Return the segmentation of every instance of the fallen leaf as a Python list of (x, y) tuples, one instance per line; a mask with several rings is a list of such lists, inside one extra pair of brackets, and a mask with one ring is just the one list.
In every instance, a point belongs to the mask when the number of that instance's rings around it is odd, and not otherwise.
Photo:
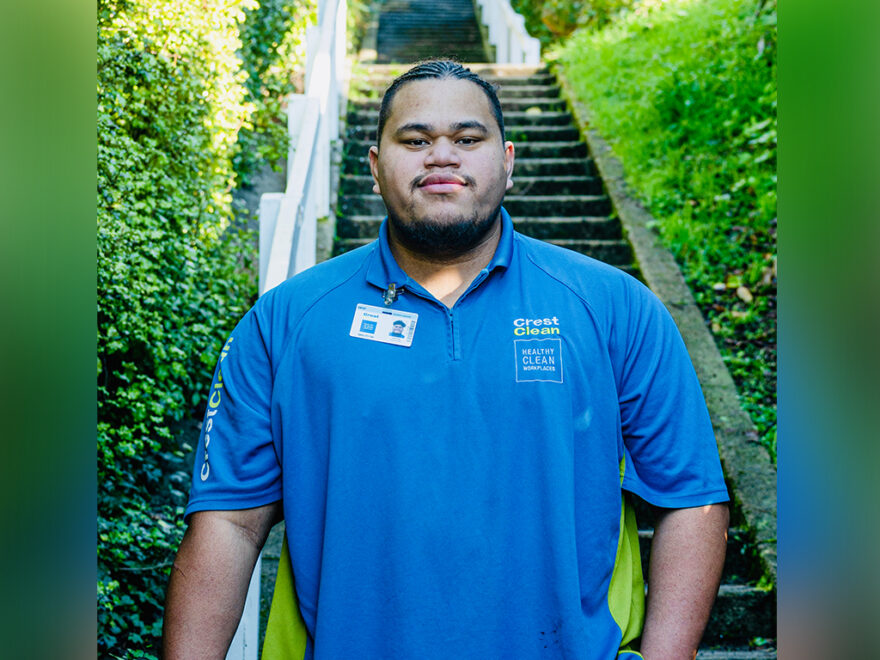
[(739, 286), (736, 290), (737, 296), (742, 300), (747, 303), (753, 302), (753, 295), (747, 287), (743, 286)]

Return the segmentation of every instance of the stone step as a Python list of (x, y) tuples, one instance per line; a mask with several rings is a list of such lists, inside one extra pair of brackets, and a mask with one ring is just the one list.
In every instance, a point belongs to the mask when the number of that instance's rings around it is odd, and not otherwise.
[(696, 660), (777, 660), (777, 651), (774, 649), (753, 649), (743, 648), (737, 649), (700, 649), (696, 656)]
[(473, 2), (466, 0), (446, 0), (438, 7), (436, 0), (386, 0), (382, 7), (378, 22), (376, 40), (376, 60), (386, 62), (411, 62), (431, 57), (451, 57), (462, 60), (486, 61), (487, 54), (476, 18)]
[(744, 585), (722, 584), (703, 637), (702, 646), (724, 645), (737, 646), (747, 644), (755, 637), (776, 638), (776, 597), (775, 593)]
[[(546, 65), (514, 64), (501, 64), (482, 62), (462, 62), (463, 65), (479, 75), (493, 82), (497, 79), (512, 78), (520, 78), (536, 76), (555, 79), (547, 69)], [(388, 80), (406, 71), (410, 67), (402, 64), (374, 64), (368, 63), (361, 65), (360, 69), (364, 74), (362, 79), (369, 79), (376, 78)]]
[(516, 157), (518, 160), (535, 158), (540, 159), (565, 158), (585, 158), (587, 154), (586, 146), (583, 142), (575, 141), (543, 142), (532, 141), (516, 145)]
[(555, 111), (560, 112), (566, 110), (565, 101), (561, 98), (529, 97), (517, 97), (513, 98), (506, 98), (500, 99), (503, 111), (506, 113), (510, 111), (524, 112), (533, 109), (532, 112), (539, 111)]
[[(543, 240), (569, 238), (614, 240), (622, 237), (620, 223), (615, 219), (607, 217), (582, 216), (567, 218), (551, 217), (513, 218), (515, 229), (526, 235)], [(338, 238), (346, 238), (371, 239), (376, 237), (385, 215), (353, 215), (338, 218), (336, 228)]]
[[(496, 93), (503, 106), (505, 100), (522, 98), (557, 99), (560, 93), (559, 85), (555, 84), (552, 77), (544, 79), (538, 78), (517, 78), (505, 80), (501, 79), (494, 83), (497, 87)], [(386, 82), (381, 83), (367, 87), (358, 86), (358, 91), (378, 91), (380, 96), (391, 83), (394, 77), (389, 77)]]
[[(631, 256), (622, 259), (618, 258), (630, 247), (625, 241), (601, 240), (590, 241), (584, 240), (578, 242), (576, 251), (619, 268), (636, 277), (638, 272), (631, 266), (632, 260)], [(335, 242), (334, 256), (359, 248), (372, 242), (375, 238), (337, 238)], [(562, 247), (569, 247), (574, 242), (570, 241)], [(550, 240), (549, 243), (558, 244), (556, 240)]]
[[(517, 126), (505, 125), (505, 138), (515, 143), (522, 143), (527, 141), (550, 142), (566, 142), (577, 141), (580, 136), (578, 130), (573, 126)], [(376, 142), (377, 127), (374, 123), (366, 125), (349, 125), (345, 132), (347, 138), (358, 140)]]
[(542, 217), (551, 215), (568, 217), (585, 215), (596, 216), (610, 215), (611, 211), (610, 201), (606, 195), (507, 195), (504, 199), (504, 206), (513, 217)]
[(623, 266), (631, 264), (633, 260), (632, 248), (626, 240), (580, 239), (564, 238), (566, 239), (547, 239), (548, 243), (569, 249), (574, 251), (615, 266)]
[[(552, 74), (545, 72), (538, 72), (524, 75), (501, 75), (497, 74), (481, 75), (486, 81), (492, 84), (505, 87), (520, 86), (544, 86), (556, 84), (556, 79)], [(353, 83), (360, 89), (383, 89), (390, 85), (394, 78), (405, 70), (405, 66), (393, 74), (382, 74), (374, 73)], [(478, 72), (485, 69), (485, 65), (479, 64), (466, 64), (473, 71)]]
[[(583, 174), (591, 176), (596, 176), (596, 169), (591, 159), (581, 157), (571, 158), (523, 158), (518, 145), (514, 169), (514, 181), (519, 176), (561, 176)], [(353, 151), (346, 154), (343, 164), (343, 172), (347, 174), (370, 174), (368, 154), (368, 146), (355, 154)]]
[(528, 98), (541, 98), (554, 99), (560, 97), (560, 88), (557, 84), (543, 85), (514, 85), (500, 84), (496, 92), (503, 105), (505, 100), (509, 99)]
[[(755, 581), (760, 577), (756, 570), (755, 562), (750, 550), (748, 535), (744, 529), (738, 528), (730, 528), (728, 534), (728, 544), (722, 578), (723, 582), (729, 584), (744, 584)], [(653, 530), (639, 530), (640, 549), (643, 571), (647, 576), (650, 547), (653, 536)]]
[[(448, 43), (438, 46), (435, 42), (435, 36), (427, 36), (420, 38), (416, 35), (410, 35), (406, 42), (384, 39), (381, 29), (377, 38), (377, 60), (391, 62), (405, 62), (414, 63), (418, 61), (437, 57), (458, 60), (471, 60), (486, 59), (485, 52), (481, 45), (472, 45), (479, 42), (480, 34), (475, 34), (464, 43)], [(400, 37), (405, 31), (399, 27), (392, 27), (389, 33), (395, 37)], [(447, 31), (455, 31), (455, 27), (443, 27)]]
[[(518, 128), (522, 126), (572, 126), (572, 115), (568, 112), (511, 112), (504, 115), (505, 126), (509, 129)], [(347, 121), (347, 127), (378, 126), (378, 109), (365, 111), (352, 109), (348, 112)]]
[(505, 124), (505, 139), (512, 141), (516, 145), (528, 142), (566, 142), (577, 141), (581, 138), (578, 129), (573, 126), (520, 126)]
[(514, 179), (519, 176), (567, 176), (571, 175), (594, 176), (599, 175), (593, 160), (585, 157), (563, 158), (528, 158), (522, 155), (521, 145), (517, 145), (514, 169)]
[[(610, 200), (604, 195), (507, 195), (504, 200), (504, 205), (512, 217), (544, 217), (550, 215), (571, 217), (584, 215), (595, 216), (609, 215), (611, 211)], [(374, 194), (351, 194), (340, 197), (337, 209), (343, 215), (379, 215), (385, 212), (384, 204), (379, 196)]]
[[(525, 112), (533, 108), (532, 112), (540, 111), (543, 112), (562, 112), (566, 110), (565, 101), (559, 98), (523, 97), (521, 98), (511, 98), (501, 99), (502, 108), (505, 113), (510, 112)], [(378, 110), (380, 105), (380, 100), (378, 96), (374, 98), (354, 98), (351, 102), (355, 109), (360, 110)]]
[[(603, 195), (602, 181), (597, 177), (583, 175), (547, 176), (536, 176), (516, 175), (513, 187), (507, 194), (512, 195)], [(357, 194), (368, 194), (372, 192), (373, 180), (371, 176), (362, 174), (356, 175), (344, 174), (340, 181), (340, 193), (344, 195)]]
[[(427, 23), (427, 29), (433, 24), (441, 24), (446, 21), (456, 19), (461, 20), (474, 18), (474, 13), (472, 5), (465, 3), (454, 3), (447, 0), (443, 5), (442, 11), (432, 12), (430, 22), (425, 20), (424, 15), (419, 15), (417, 6), (429, 4), (425, 2), (386, 2), (382, 10), (381, 21), (416, 25), (425, 28)], [(432, 35), (437, 39), (437, 33)]]

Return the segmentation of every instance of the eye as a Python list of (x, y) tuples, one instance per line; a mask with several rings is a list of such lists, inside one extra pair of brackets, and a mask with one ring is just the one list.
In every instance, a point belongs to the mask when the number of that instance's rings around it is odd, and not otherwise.
[(465, 137), (459, 138), (458, 143), (467, 146), (471, 146), (476, 144), (481, 140), (477, 137), (473, 137), (467, 136), (469, 137)]
[(402, 141), (406, 145), (416, 147), (426, 146), (428, 143), (426, 139), (420, 138), (413, 138), (404, 140)]

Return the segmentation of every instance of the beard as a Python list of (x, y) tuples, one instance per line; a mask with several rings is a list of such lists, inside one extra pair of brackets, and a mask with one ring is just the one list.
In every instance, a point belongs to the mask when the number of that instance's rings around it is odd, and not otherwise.
[(492, 212), (482, 217), (477, 211), (469, 217), (463, 215), (448, 219), (428, 218), (419, 218), (405, 221), (389, 213), (389, 222), (393, 229), (395, 238), (409, 250), (435, 259), (447, 259), (457, 257), (467, 253), (482, 243), (500, 216), (501, 203)]
[(388, 208), (388, 219), (396, 239), (405, 247), (411, 251), (433, 259), (444, 260), (458, 257), (469, 252), (482, 243), (500, 216), (501, 200), (497, 205), (487, 213), (481, 214), (481, 209), (475, 209), (471, 215), (462, 214), (454, 217), (426, 216), (418, 217), (413, 213), (407, 213), (409, 219), (404, 220)]

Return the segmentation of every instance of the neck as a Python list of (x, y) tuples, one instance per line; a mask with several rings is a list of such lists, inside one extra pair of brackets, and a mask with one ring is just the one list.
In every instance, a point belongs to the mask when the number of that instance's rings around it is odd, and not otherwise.
[(478, 244), (462, 254), (445, 256), (428, 255), (412, 251), (395, 238), (392, 225), (388, 227), (388, 235), (391, 252), (400, 266), (406, 273), (450, 309), (466, 290), (482, 269), (488, 265), (495, 253), (501, 236), (501, 223), (500, 215), (492, 227)]

